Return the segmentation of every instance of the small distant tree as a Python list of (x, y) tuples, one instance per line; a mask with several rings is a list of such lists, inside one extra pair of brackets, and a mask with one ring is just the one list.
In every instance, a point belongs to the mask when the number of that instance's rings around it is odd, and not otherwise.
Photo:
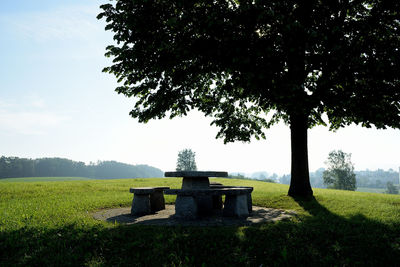
[(398, 194), (399, 192), (398, 188), (395, 186), (394, 186), (392, 182), (387, 182), (387, 188), (386, 193), (389, 194)]
[(176, 171), (196, 171), (197, 169), (196, 163), (195, 160), (195, 152), (194, 152), (190, 149), (184, 149), (178, 153), (178, 157), (177, 162)]
[(328, 159), (326, 163), (329, 168), (323, 172), (323, 176), (324, 184), (329, 188), (355, 191), (356, 187), (356, 180), (354, 170), (354, 166), (351, 160), (351, 155), (340, 150), (338, 151), (331, 151), (329, 154)]
[(291, 175), (289, 174), (285, 174), (287, 175), (283, 175), (280, 179), (281, 180), (279, 180), (281, 184), (290, 184), (291, 179)]

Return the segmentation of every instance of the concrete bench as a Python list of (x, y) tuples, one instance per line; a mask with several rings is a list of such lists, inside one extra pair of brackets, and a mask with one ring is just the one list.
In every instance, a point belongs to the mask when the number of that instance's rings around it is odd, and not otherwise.
[(165, 209), (165, 202), (164, 197), (163, 190), (170, 188), (168, 187), (143, 187), (139, 188), (130, 188), (129, 192), (134, 194), (132, 203), (131, 212), (132, 215), (144, 215), (153, 213), (157, 211)]
[[(247, 198), (248, 210), (250, 214), (252, 211), (252, 199), (251, 192), (253, 191), (253, 187), (237, 186), (226, 186), (219, 183), (210, 183), (210, 188), (249, 188), (252, 190), (247, 194)], [(213, 196), (213, 206), (216, 208), (222, 208), (222, 197), (221, 195), (219, 196)]]
[[(220, 210), (224, 207), (223, 206), (222, 195), (214, 195), (216, 196), (212, 196), (212, 201), (213, 209)], [(223, 186), (223, 184), (222, 183), (214, 182), (210, 182), (209, 188), (218, 188)]]
[[(164, 190), (165, 194), (173, 195), (177, 195), (175, 206), (176, 216), (178, 217), (192, 219), (197, 218), (201, 214), (200, 210), (202, 203), (196, 200), (198, 197), (209, 196), (220, 196), (225, 195), (225, 201), (223, 211), (223, 216), (240, 217), (247, 217), (249, 214), (247, 199), (247, 195), (252, 192), (253, 188), (212, 188), (208, 189), (188, 189), (184, 190), (180, 189), (174, 189)], [(212, 209), (212, 206), (209, 206), (209, 209)]]

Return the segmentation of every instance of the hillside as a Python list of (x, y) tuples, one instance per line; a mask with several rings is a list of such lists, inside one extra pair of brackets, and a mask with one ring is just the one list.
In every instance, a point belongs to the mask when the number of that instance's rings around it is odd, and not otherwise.
[(84, 177), (96, 179), (108, 179), (133, 178), (164, 177), (164, 173), (160, 169), (146, 165), (133, 165), (112, 161), (100, 161), (87, 165), (83, 162), (79, 162), (62, 158), (48, 158), (30, 159), (14, 157), (6, 157), (2, 156), (0, 159), (0, 178), (29, 177)]
[[(396, 266), (400, 257), (400, 196), (321, 189), (315, 189), (315, 198), (310, 200), (296, 199), (287, 196), (288, 187), (284, 185), (246, 180), (224, 179), (211, 179), (227, 185), (254, 186), (253, 205), (296, 211), (298, 216), (288, 221), (262, 224), (248, 227), (206, 227), (126, 226), (94, 220), (90, 213), (100, 209), (116, 207), (129, 207), (133, 196), (127, 191), (131, 187), (152, 186), (156, 185), (180, 188), (181, 178), (162, 178), (155, 179), (91, 180), (87, 181), (45, 182), (0, 182), (0, 266), (129, 266), (133, 265), (198, 266), (351, 266)], [(175, 202), (175, 196), (166, 196), (166, 203)]]

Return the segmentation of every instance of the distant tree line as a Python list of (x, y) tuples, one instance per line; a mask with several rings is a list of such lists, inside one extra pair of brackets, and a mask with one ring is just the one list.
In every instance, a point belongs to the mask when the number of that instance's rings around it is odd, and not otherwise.
[(237, 173), (230, 173), (228, 177), (226, 178), (236, 179), (255, 180), (263, 181), (265, 182), (276, 183), (277, 181), (275, 178), (279, 177), (275, 174), (272, 175), (274, 176), (268, 177), (263, 173), (265, 172), (260, 173), (259, 171), (259, 173), (255, 173), (251, 175), (251, 177), (246, 176), (245, 174)]
[(389, 182), (393, 184), (399, 184), (399, 173), (391, 169), (390, 168), (387, 172), (381, 169), (377, 169), (379, 170), (371, 171), (370, 170), (360, 171), (356, 172), (356, 176), (357, 182), (358, 187), (379, 188), (385, 188), (387, 187), (387, 183)]
[[(387, 171), (380, 169), (373, 171), (369, 170), (359, 171), (354, 171), (356, 177), (356, 181), (357, 187), (378, 188), (383, 188), (381, 189), (387, 188), (388, 181), (394, 185), (399, 185), (399, 173), (391, 169), (387, 170)], [(320, 168), (314, 172), (310, 172), (310, 180), (312, 187), (317, 188), (326, 188), (323, 182), (323, 173), (325, 170), (324, 168)], [(284, 175), (279, 178), (279, 182), (283, 184), (290, 184), (290, 175)]]
[(48, 158), (30, 159), (14, 157), (8, 157), (2, 156), (0, 159), (0, 178), (33, 177), (85, 177), (97, 179), (139, 178), (160, 177), (165, 176), (160, 169), (146, 165), (133, 165), (112, 161), (100, 161), (86, 165), (85, 163), (62, 158)]

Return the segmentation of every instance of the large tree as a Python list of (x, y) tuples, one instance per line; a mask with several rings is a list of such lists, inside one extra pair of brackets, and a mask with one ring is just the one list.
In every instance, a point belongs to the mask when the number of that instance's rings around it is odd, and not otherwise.
[(225, 142), (240, 141), (250, 141), (252, 137), (265, 138), (263, 130), (281, 120), (290, 125), (292, 154), (290, 196), (308, 196), (313, 194), (309, 180), (307, 140), (307, 130), (316, 125), (328, 126), (333, 130), (353, 123), (368, 127), (374, 125), (378, 128), (392, 127), (400, 129), (400, 30), (399, 19), (400, 1), (384, 0), (224, 0), (217, 1), (200, 0), (122, 0), (100, 6), (103, 10), (97, 18), (106, 18), (106, 30), (113, 31), (116, 44), (108, 46), (106, 56), (113, 58), (113, 64), (103, 70), (115, 75), (121, 84), (116, 91), (136, 100), (130, 115), (145, 123), (151, 119), (186, 115), (189, 110), (197, 109), (214, 118), (213, 122), (220, 130), (217, 137), (223, 137)]

